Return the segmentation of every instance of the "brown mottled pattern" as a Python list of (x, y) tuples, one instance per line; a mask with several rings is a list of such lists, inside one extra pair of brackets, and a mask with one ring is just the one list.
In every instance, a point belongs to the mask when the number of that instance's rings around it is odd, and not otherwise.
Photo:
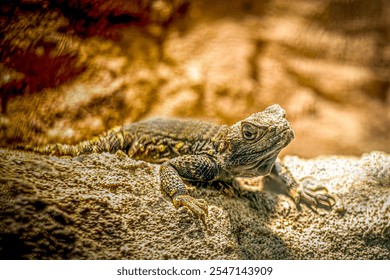
[(205, 222), (208, 211), (207, 203), (200, 199), (196, 199), (189, 195), (185, 181), (198, 181), (202, 182), (223, 181), (235, 185), (235, 178), (242, 177), (270, 176), (283, 182), (289, 195), (293, 198), (296, 203), (303, 202), (314, 208), (319, 204), (329, 207), (337, 204), (340, 211), (342, 205), (336, 203), (336, 199), (322, 187), (304, 187), (293, 177), (291, 173), (277, 158), (279, 152), (294, 139), (293, 129), (285, 118), (286, 112), (278, 105), (272, 105), (261, 112), (255, 113), (245, 119), (230, 126), (192, 120), (164, 119), (159, 118), (143, 121), (112, 129), (104, 135), (74, 146), (57, 144), (37, 148), (31, 147), (23, 147), (27, 150), (50, 155), (63, 156), (75, 156), (94, 153), (123, 151), (132, 158), (153, 163), (161, 163), (159, 174), (162, 190), (172, 198), (173, 204), (177, 207), (185, 206), (194, 214)]
[(227, 126), (191, 120), (165, 119), (152, 119), (123, 127), (124, 132), (128, 137), (136, 139), (130, 146), (124, 148), (130, 157), (150, 162), (159, 163), (163, 162), (175, 157), (185, 155), (195, 155), (217, 153), (219, 147), (217, 143), (223, 141), (227, 131)]

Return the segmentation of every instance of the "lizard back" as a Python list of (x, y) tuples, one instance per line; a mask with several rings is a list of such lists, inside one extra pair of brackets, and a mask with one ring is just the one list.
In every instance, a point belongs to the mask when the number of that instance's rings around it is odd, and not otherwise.
[(25, 150), (30, 150), (38, 153), (59, 156), (76, 156), (86, 154), (106, 152), (114, 153), (120, 150), (124, 152), (134, 159), (143, 160), (149, 162), (160, 163), (175, 157), (183, 155), (198, 154), (207, 154), (212, 155), (221, 150), (228, 126), (193, 120), (170, 119), (157, 118), (138, 122), (115, 128), (102, 135), (75, 145), (59, 144), (50, 144), (43, 147), (36, 147), (26, 146), (22, 148)]
[(128, 125), (123, 128), (124, 138), (126, 139), (128, 134), (133, 136), (133, 141), (125, 150), (130, 157), (150, 162), (163, 162), (171, 158), (183, 155), (194, 154), (198, 155), (203, 154), (207, 154), (211, 156), (217, 153), (220, 149), (228, 127), (224, 125), (220, 125), (206, 122), (191, 120), (167, 119), (157, 118)]

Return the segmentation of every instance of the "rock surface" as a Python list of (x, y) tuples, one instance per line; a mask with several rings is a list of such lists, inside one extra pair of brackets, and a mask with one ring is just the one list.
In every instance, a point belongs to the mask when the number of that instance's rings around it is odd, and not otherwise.
[[(55, 259), (171, 259), (182, 258), (213, 259), (318, 259), (389, 259), (389, 232), (390, 74), (390, 0), (327, 0), (321, 1), (247, 0), (235, 1), (175, 0), (139, 1), (117, 0), (2, 0), (0, 4), (0, 180), (0, 254), (2, 258)], [(210, 206), (209, 229), (182, 209), (176, 210), (160, 192), (156, 175), (158, 166), (140, 162), (118, 155), (103, 154), (74, 158), (47, 157), (9, 150), (16, 144), (76, 143), (88, 139), (116, 126), (155, 116), (188, 117), (231, 124), (274, 103), (279, 103), (287, 112), (297, 138), (281, 153), (310, 158), (320, 155), (359, 155), (377, 150), (360, 158), (334, 156), (309, 160), (292, 157), (284, 158), (297, 177), (306, 183), (323, 184), (344, 199), (346, 211), (344, 215), (322, 210), (317, 215), (304, 207), (298, 211), (285, 195), (260, 191), (261, 180), (245, 180), (246, 191), (242, 192), (219, 186), (197, 188), (193, 195), (207, 199)], [(265, 181), (265, 190), (273, 183)]]
[(344, 200), (345, 213), (318, 209), (318, 214), (303, 206), (299, 209), (283, 194), (269, 191), (274, 183), (259, 179), (243, 180), (244, 190), (236, 191), (226, 186), (204, 186), (195, 189), (193, 195), (205, 199), (209, 205), (208, 228), (192, 217), (186, 209), (175, 209), (168, 198), (161, 194), (157, 174), (159, 166), (133, 160), (122, 153), (110, 154), (95, 154), (72, 158), (35, 155), (31, 153), (0, 149), (0, 255), (2, 259), (390, 259), (390, 155), (379, 152), (367, 153), (360, 158), (333, 156), (307, 160), (296, 157), (285, 157), (284, 161), (291, 169), (295, 177), (306, 184), (322, 184)]

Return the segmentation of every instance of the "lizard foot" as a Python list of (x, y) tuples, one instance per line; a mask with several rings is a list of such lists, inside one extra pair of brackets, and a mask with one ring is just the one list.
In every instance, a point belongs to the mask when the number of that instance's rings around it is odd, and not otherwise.
[(176, 208), (183, 206), (189, 209), (195, 216), (199, 218), (205, 223), (206, 216), (208, 215), (208, 206), (206, 202), (204, 200), (200, 199), (196, 199), (188, 195), (177, 195), (173, 197), (173, 203)]
[(334, 208), (338, 212), (343, 212), (344, 208), (341, 200), (337, 197), (328, 193), (328, 189), (323, 186), (304, 186), (300, 185), (297, 189), (291, 189), (290, 194), (294, 201), (297, 205), (303, 202), (313, 210), (315, 210), (318, 206), (328, 208)]

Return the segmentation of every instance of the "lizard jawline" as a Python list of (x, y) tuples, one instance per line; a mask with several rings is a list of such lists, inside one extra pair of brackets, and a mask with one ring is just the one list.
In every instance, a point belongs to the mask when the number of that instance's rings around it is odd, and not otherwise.
[(277, 155), (280, 151), (273, 151), (273, 152), (269, 154), (263, 158), (253, 162), (250, 164), (243, 166), (241, 173), (243, 173), (239, 176), (244, 177), (252, 177), (265, 175), (269, 174), (276, 159)]

